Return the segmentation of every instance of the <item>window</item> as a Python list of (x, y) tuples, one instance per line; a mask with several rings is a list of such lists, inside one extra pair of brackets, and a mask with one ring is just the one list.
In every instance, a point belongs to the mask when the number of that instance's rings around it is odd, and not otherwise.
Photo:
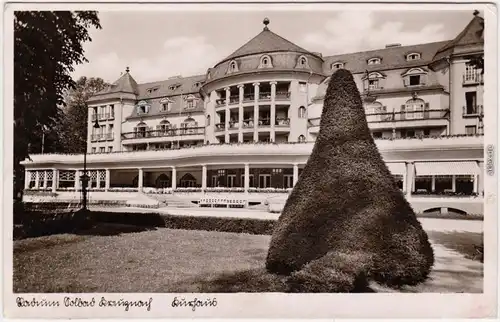
[(210, 124), (211, 118), (210, 120), (210, 115), (207, 115), (207, 126), (211, 125)]
[(75, 184), (75, 171), (73, 170), (64, 170), (59, 172), (59, 176), (58, 185), (59, 188), (73, 188)]
[(232, 61), (229, 63), (229, 67), (228, 72), (236, 72), (238, 71), (237, 68), (238, 67), (236, 61)]
[(420, 75), (410, 75), (409, 78), (409, 85), (412, 86), (416, 86), (421, 85), (420, 78), (421, 78)]
[(304, 143), (305, 141), (305, 136), (304, 135), (300, 135), (298, 138), (298, 142), (300, 143)]
[(298, 116), (300, 117), (298, 118), (305, 118), (306, 116), (306, 110), (304, 106), (300, 106), (298, 112), (299, 112)]
[(113, 152), (113, 148), (114, 147), (110, 146), (108, 148), (108, 153), (109, 153)]
[(369, 79), (368, 82), (368, 89), (373, 90), (373, 89), (377, 89), (379, 85), (379, 83), (378, 79)]
[(105, 147), (100, 147), (99, 152), (101, 153), (105, 153)]
[(464, 77), (464, 81), (467, 82), (476, 82), (478, 73), (476, 67), (472, 65), (466, 65), (466, 68)]
[(293, 175), (284, 175), (284, 183), (283, 185), (285, 189), (292, 188), (293, 188)]
[(476, 114), (477, 112), (477, 94), (474, 90), (474, 92), (466, 92), (465, 95), (466, 103), (466, 107), (465, 114), (469, 115), (472, 114)]
[(167, 120), (162, 120), (158, 126), (157, 125), (157, 130), (159, 135), (166, 135), (170, 134), (171, 125), (169, 121)]
[(181, 123), (182, 133), (185, 134), (196, 134), (197, 132), (198, 123), (192, 118), (188, 117), (190, 118), (185, 119), (183, 123)]
[(465, 126), (465, 133), (468, 135), (475, 135), (477, 132), (477, 126), (475, 125), (468, 125), (470, 126)]
[(455, 187), (457, 193), (468, 194), (472, 194), (474, 190), (474, 176), (472, 175), (459, 175), (455, 176), (456, 183)]
[(297, 67), (302, 68), (306, 68), (307, 66), (307, 58), (305, 56), (300, 56), (298, 59), (296, 68)]
[(416, 176), (415, 179), (415, 191), (418, 192), (431, 192), (432, 188), (432, 176)]
[(136, 128), (134, 128), (135, 136), (137, 138), (142, 138), (146, 137), (147, 129), (147, 125), (143, 122), (142, 122), (138, 124)]
[(227, 176), (227, 187), (230, 188), (235, 187), (236, 185), (236, 176), (235, 174), (231, 174)]
[(186, 102), (186, 109), (193, 109), (195, 107), (194, 100), (190, 100)]
[(418, 53), (411, 53), (406, 56), (406, 60), (408, 61), (419, 60), (420, 58), (420, 54)]
[(435, 176), (435, 187), (434, 191), (439, 193), (444, 192), (448, 192), (452, 191), (453, 184), (452, 181), (452, 176), (450, 175), (439, 175)]
[(406, 103), (402, 108), (405, 112), (405, 118), (408, 119), (420, 119), (424, 118), (424, 110), (426, 106), (428, 106), (422, 99), (414, 98), (416, 99), (411, 99), (406, 102)]
[(382, 138), (382, 132), (373, 132), (372, 135), (374, 138)]
[(307, 91), (307, 83), (305, 82), (299, 82), (299, 91), (303, 93), (306, 93)]
[(415, 130), (401, 130), (401, 137), (404, 138), (411, 138), (415, 137)]
[(268, 68), (273, 67), (271, 62), (271, 58), (267, 55), (265, 55), (261, 57), (260, 64), (259, 68)]
[(372, 58), (368, 60), (368, 65), (380, 64), (381, 63), (381, 59), (379, 58)]
[(92, 153), (96, 153), (96, 149), (97, 151), (96, 147), (92, 147)]
[(334, 62), (331, 66), (331, 69), (335, 70), (336, 69), (340, 69), (344, 67), (344, 64), (339, 62), (335, 63)]
[(114, 118), (114, 105), (110, 105), (109, 108), (109, 118)]
[(144, 101), (140, 101), (137, 105), (136, 110), (138, 115), (139, 114), (144, 114), (148, 113), (149, 109), (149, 105)]

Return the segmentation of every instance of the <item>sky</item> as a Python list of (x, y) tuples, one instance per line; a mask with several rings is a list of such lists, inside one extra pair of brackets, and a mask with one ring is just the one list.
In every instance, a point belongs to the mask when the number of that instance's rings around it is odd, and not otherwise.
[(102, 30), (90, 30), (92, 41), (84, 44), (85, 55), (89, 63), (78, 65), (72, 75), (75, 79), (81, 76), (100, 77), (109, 82), (115, 82), (128, 66), (131, 74), (139, 84), (163, 80), (176, 75), (187, 76), (205, 74), (208, 68), (212, 67), (262, 31), (264, 17), (270, 18), (269, 30), (312, 52), (321, 52), (323, 56), (383, 48), (386, 44), (397, 43), (408, 45), (454, 39), (473, 18), (472, 10), (462, 11), (255, 11), (248, 12), (236, 11), (211, 12), (125, 11), (99, 11)]

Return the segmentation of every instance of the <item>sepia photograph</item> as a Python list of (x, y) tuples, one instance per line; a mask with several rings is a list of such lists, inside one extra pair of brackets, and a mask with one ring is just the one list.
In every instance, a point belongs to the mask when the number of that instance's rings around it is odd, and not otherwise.
[[(186, 6), (179, 4), (128, 7), (120, 4), (66, 7), (7, 8), (4, 24), (4, 87), (6, 107), (4, 134), (4, 188), (4, 222), (5, 260), (4, 303), (16, 315), (43, 316), (67, 309), (79, 309), (76, 318), (105, 314), (164, 314), (220, 316), (230, 304), (233, 316), (241, 305), (249, 316), (289, 316), (303, 304), (309, 296), (369, 296), (362, 299), (389, 304), (409, 294), (460, 297), (471, 306), (450, 302), (437, 317), (486, 317), (496, 315), (497, 258), (496, 179), (497, 78), (496, 48), (485, 55), (488, 45), (497, 46), (496, 11), (484, 5), (427, 7), (423, 5), (336, 6), (279, 4), (244, 7), (229, 4)], [(357, 316), (356, 297), (349, 297), (349, 307), (331, 309), (326, 317)], [(268, 303), (235, 300), (254, 295), (270, 296)], [(281, 303), (273, 314), (269, 312), (279, 296)], [(415, 303), (413, 317), (426, 305)], [(467, 298), (488, 294), (488, 300)]]

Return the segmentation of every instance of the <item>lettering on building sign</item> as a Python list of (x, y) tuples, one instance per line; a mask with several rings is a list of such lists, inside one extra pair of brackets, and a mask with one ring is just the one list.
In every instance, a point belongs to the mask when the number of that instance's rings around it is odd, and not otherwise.
[(495, 172), (494, 169), (494, 145), (491, 145), (491, 144), (487, 146), (487, 154), (486, 167), (486, 171), (489, 176), (493, 176)]

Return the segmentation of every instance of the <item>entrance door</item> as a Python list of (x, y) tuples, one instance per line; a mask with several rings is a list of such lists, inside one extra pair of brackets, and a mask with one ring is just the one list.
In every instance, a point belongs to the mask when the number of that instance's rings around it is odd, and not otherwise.
[(228, 175), (227, 178), (227, 187), (230, 188), (235, 187), (236, 177), (236, 175), (231, 174), (233, 175)]
[(271, 186), (271, 175), (269, 174), (260, 174), (259, 177), (259, 188), (267, 188)]

